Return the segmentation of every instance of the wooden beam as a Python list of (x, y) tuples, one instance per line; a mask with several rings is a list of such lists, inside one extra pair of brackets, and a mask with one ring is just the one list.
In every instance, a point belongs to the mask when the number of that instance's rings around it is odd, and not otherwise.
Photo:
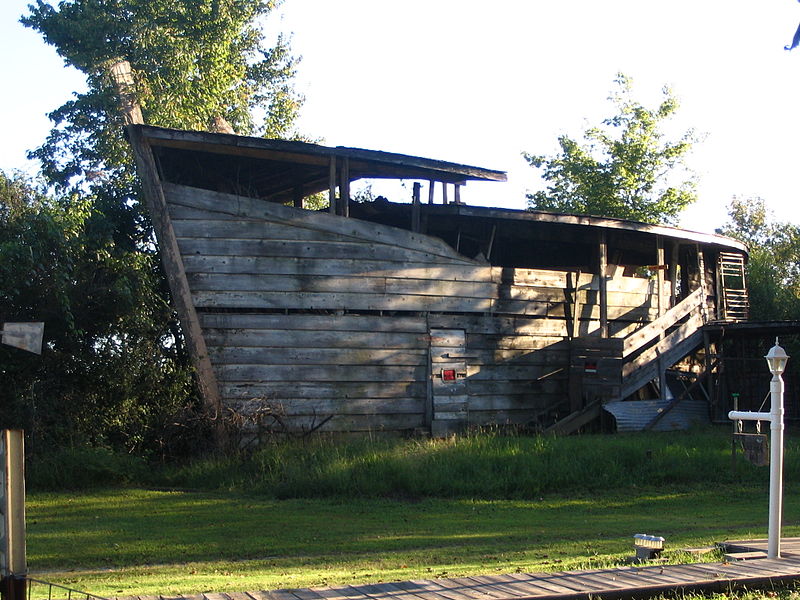
[(118, 87), (128, 128), (128, 135), (135, 159), (144, 197), (148, 206), (172, 296), (172, 300), (185, 332), (187, 345), (197, 377), (198, 383), (206, 412), (214, 426), (215, 440), (218, 447), (225, 441), (225, 431), (222, 417), (223, 409), (215, 375), (208, 354), (199, 320), (193, 303), (175, 234), (172, 226), (152, 149), (142, 135), (142, 130), (135, 126), (142, 124), (142, 114), (135, 100), (130, 95), (133, 82), (128, 63), (123, 61), (112, 66), (112, 76)]
[(435, 184), (434, 180), (430, 180), (429, 182), (428, 195), (428, 204), (433, 204), (434, 202), (434, 184)]
[(329, 172), (329, 187), (328, 191), (329, 199), (329, 211), (332, 215), (336, 213), (336, 170), (337, 168), (335, 155), (330, 157)]
[(461, 197), (460, 192), (462, 183), (454, 183), (454, 203), (459, 204), (461, 204)]
[(664, 277), (664, 272), (666, 268), (665, 261), (665, 257), (664, 242), (662, 236), (656, 236), (656, 252), (657, 272), (656, 276), (657, 284), (657, 302), (658, 316), (661, 317), (665, 312), (665, 304), (666, 304), (663, 292), (665, 278)]
[(151, 149), (136, 127), (128, 127), (129, 141), (133, 149), (143, 193), (149, 209), (159, 247), (160, 253), (172, 294), (172, 300), (185, 332), (187, 345), (196, 374), (205, 409), (214, 426), (215, 437), (218, 447), (225, 441), (225, 433), (223, 419), (223, 409), (215, 375), (208, 354), (203, 334), (191, 295), (177, 241), (170, 219), (163, 190), (158, 179), (156, 164)]
[(677, 304), (678, 298), (677, 294), (678, 280), (678, 273), (679, 259), (680, 245), (678, 241), (672, 241), (671, 259), (669, 265), (670, 293), (670, 301), (669, 305), (671, 309), (673, 307)]
[(137, 124), (144, 124), (142, 112), (135, 95), (135, 82), (132, 73), (130, 63), (125, 60), (120, 60), (110, 66), (110, 75), (116, 86), (120, 102), (120, 106), (126, 125)]
[(601, 230), (598, 235), (598, 259), (599, 292), (600, 314), (600, 335), (603, 339), (608, 337), (608, 295), (606, 274), (608, 250), (605, 230)]
[(661, 317), (633, 333), (625, 338), (623, 346), (623, 357), (627, 357), (647, 343), (662, 335), (666, 330), (674, 325), (681, 319), (697, 308), (702, 306), (704, 297), (700, 288), (698, 288), (677, 305), (668, 311)]
[[(580, 308), (579, 287), (579, 283), (581, 275), (581, 271), (579, 270), (574, 273), (574, 284), (572, 287), (572, 304), (572, 338), (576, 338), (580, 337)], [(572, 273), (568, 273), (568, 277), (572, 277)]]
[(699, 285), (702, 292), (702, 299), (701, 309), (704, 322), (707, 322), (709, 318), (708, 301), (708, 291), (706, 287), (706, 277), (704, 256), (703, 249), (699, 244), (696, 244), (697, 264), (699, 279)]
[(420, 231), (420, 224), (421, 202), (420, 195), (421, 197), (421, 185), (418, 181), (413, 183), (412, 208), (412, 219), (411, 226), (412, 232), (416, 233)]
[(340, 175), (340, 205), (339, 214), (346, 217), (349, 217), (350, 192), (350, 167), (348, 158), (343, 158), (341, 162)]
[(486, 259), (490, 261), (496, 234), (496, 230), (497, 228), (496, 224), (493, 224), (488, 245)]
[(293, 189), (293, 206), (296, 208), (303, 208), (303, 198), (304, 198), (302, 186), (296, 185)]
[(443, 197), (443, 205), (447, 205), (448, 203), (447, 190), (447, 183), (444, 181), (442, 181)]

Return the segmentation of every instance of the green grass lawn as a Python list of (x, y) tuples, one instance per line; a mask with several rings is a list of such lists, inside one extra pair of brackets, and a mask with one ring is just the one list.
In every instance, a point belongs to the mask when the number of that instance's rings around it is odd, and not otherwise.
[[(688, 487), (679, 492), (631, 487), (625, 492), (597, 492), (519, 500), (484, 500), (424, 498), (405, 501), (376, 498), (334, 499), (276, 499), (239, 492), (185, 492), (136, 489), (65, 493), (31, 493), (28, 499), (28, 547), (31, 576), (103, 595), (185, 594), (211, 591), (224, 592), (521, 571), (558, 570), (612, 564), (632, 554), (632, 535), (639, 532), (665, 536), (669, 550), (704, 545), (725, 539), (766, 536), (767, 488), (763, 484), (747, 487), (730, 484)], [(784, 536), (800, 536), (800, 488), (788, 483), (785, 498)]]

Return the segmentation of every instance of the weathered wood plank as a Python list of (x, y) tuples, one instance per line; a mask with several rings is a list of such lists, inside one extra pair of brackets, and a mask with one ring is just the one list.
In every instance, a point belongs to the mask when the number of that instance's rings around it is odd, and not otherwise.
[(259, 200), (171, 184), (164, 184), (165, 193), (169, 202), (185, 206), (244, 216), (251, 218), (255, 217), (290, 226), (301, 227), (348, 236), (356, 240), (366, 240), (380, 244), (396, 246), (414, 250), (421, 249), (460, 262), (468, 264), (475, 262), (457, 253), (440, 239), (421, 234), (417, 234), (400, 229), (354, 219), (343, 219), (324, 213), (307, 211)]
[(563, 388), (566, 378), (566, 368), (561, 368), (548, 378), (535, 380), (500, 381), (488, 380), (467, 380), (466, 384), (469, 395), (473, 397), (485, 396), (498, 398), (500, 402), (507, 398), (512, 402), (523, 397), (532, 400), (539, 396), (552, 395), (557, 395), (564, 392)]
[(291, 347), (275, 348), (253, 347), (219, 346), (208, 345), (213, 365), (258, 364), (283, 365), (377, 365), (425, 365), (427, 361), (427, 350), (381, 349), (301, 348)]
[(268, 273), (290, 275), (351, 276), (404, 277), (414, 279), (425, 279), (459, 281), (500, 282), (501, 268), (482, 265), (470, 265), (443, 263), (439, 265), (423, 262), (406, 261), (398, 263), (384, 260), (365, 260), (343, 256), (314, 258), (306, 256), (295, 257), (291, 256), (269, 257), (262, 258), (251, 256), (192, 254), (183, 256), (187, 272), (222, 273)]
[(686, 345), (687, 340), (696, 334), (700, 334), (699, 329), (702, 325), (702, 318), (699, 313), (694, 315), (686, 322), (654, 346), (646, 350), (641, 354), (632, 360), (626, 361), (623, 367), (623, 376), (628, 376), (640, 368), (648, 365), (658, 356), (663, 356), (668, 354), (672, 354), (677, 350)]
[(516, 353), (525, 353), (534, 351), (561, 352), (569, 352), (569, 342), (561, 338), (546, 337), (526, 334), (513, 335), (473, 333), (467, 329), (467, 344), (471, 351), (492, 350), (496, 352), (507, 352), (509, 357)]
[(310, 416), (300, 416), (288, 415), (280, 419), (289, 431), (308, 431), (312, 429), (322, 432), (342, 432), (347, 433), (393, 431), (408, 431), (424, 426), (424, 418), (423, 414), (390, 414), (378, 415), (366, 414), (362, 415), (319, 414)]
[(262, 381), (224, 383), (220, 387), (225, 398), (236, 399), (263, 398), (269, 400), (291, 399), (296, 398), (309, 402), (335, 402), (342, 401), (352, 402), (356, 411), (359, 401), (375, 401), (385, 399), (417, 399), (426, 397), (426, 381), (404, 382), (342, 382)]
[(501, 363), (509, 365), (564, 365), (569, 359), (569, 349), (555, 350), (548, 349), (530, 350), (508, 350), (480, 349), (468, 346), (469, 350), (467, 354), (471, 357), (469, 363), (482, 366), (490, 366)]
[(623, 356), (626, 356), (638, 349), (643, 344), (664, 332), (682, 318), (687, 315), (698, 307), (702, 301), (703, 297), (702, 289), (698, 288), (677, 305), (662, 316), (656, 319), (646, 327), (639, 330), (625, 339), (623, 350)]
[(337, 292), (355, 292), (368, 294), (452, 296), (471, 298), (497, 298), (497, 288), (494, 283), (461, 282), (364, 276), (355, 277), (287, 276), (264, 274), (224, 274), (190, 273), (188, 278), (192, 291), (224, 291)]
[(218, 292), (199, 291), (193, 293), (194, 304), (199, 308), (234, 308), (246, 310), (259, 309), (286, 309), (369, 310), (373, 311), (386, 310), (394, 310), (420, 312), (430, 311), (443, 312), (491, 312), (493, 300), (478, 298), (454, 298), (434, 296), (365, 294), (344, 292), (340, 293), (296, 292), (292, 293), (278, 292), (246, 292), (242, 291)]
[(432, 314), (428, 316), (430, 327), (453, 328), (461, 328), (472, 334), (551, 336), (562, 339), (566, 337), (566, 327), (563, 319), (549, 319), (534, 317), (499, 315), (486, 314), (482, 315), (460, 315)]
[(263, 347), (272, 348), (327, 348), (350, 349), (382, 349), (386, 350), (399, 349), (427, 349), (427, 334), (417, 333), (392, 333), (376, 332), (371, 334), (366, 331), (331, 331), (321, 330), (317, 332), (309, 330), (249, 329), (248, 330), (205, 328), (205, 335), (209, 346)]
[(400, 414), (421, 414), (424, 410), (424, 397), (410, 398), (400, 397), (387, 399), (383, 398), (314, 399), (296, 397), (268, 397), (263, 399), (252, 399), (246, 400), (226, 398), (226, 405), (243, 414), (252, 414), (260, 409), (267, 407), (271, 408), (280, 413), (295, 416), (305, 416), (319, 414), (361, 415)]
[(204, 220), (186, 220), (173, 218), (172, 222), (177, 236), (183, 238), (209, 239), (213, 238), (226, 239), (267, 239), (275, 241), (304, 241), (353, 243), (353, 237), (298, 227), (290, 227), (261, 220), (245, 219), (232, 220), (228, 219), (217, 219), (215, 213), (208, 213), (208, 218)]
[(485, 380), (498, 381), (521, 380), (534, 380), (552, 371), (553, 367), (542, 365), (524, 365), (520, 366), (508, 365), (497, 365), (490, 368), (481, 368), (480, 366), (468, 365), (468, 380)]
[(388, 316), (364, 315), (341, 315), (287, 314), (225, 313), (199, 313), (202, 324), (205, 328), (242, 330), (246, 329), (261, 330), (304, 330), (319, 331), (323, 329), (330, 331), (361, 332), (372, 332), (379, 335), (385, 333), (422, 333), (427, 340), (428, 325), (423, 317), (395, 315)]
[(427, 252), (395, 246), (369, 243), (281, 240), (247, 240), (224, 238), (178, 238), (178, 245), (183, 256), (195, 254), (202, 255), (268, 257), (304, 257), (320, 259), (338, 256), (345, 256), (350, 259), (359, 259), (400, 263), (411, 262), (448, 265), (452, 263), (451, 259)]
[(369, 381), (397, 382), (404, 381), (412, 382), (424, 379), (426, 375), (426, 368), (422, 366), (362, 366), (358, 367), (331, 365), (223, 365), (215, 368), (220, 381), (231, 382), (246, 382), (263, 380), (272, 381), (340, 381), (344, 382)]

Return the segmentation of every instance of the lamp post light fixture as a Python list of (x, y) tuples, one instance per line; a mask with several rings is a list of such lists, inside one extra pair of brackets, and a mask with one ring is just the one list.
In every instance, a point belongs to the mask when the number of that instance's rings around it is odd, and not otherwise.
[(777, 337), (775, 344), (769, 351), (765, 357), (772, 376), (770, 387), (771, 408), (769, 413), (746, 411), (729, 411), (729, 418), (735, 420), (770, 421), (770, 487), (768, 541), (768, 558), (780, 558), (780, 546), (783, 488), (782, 484), (783, 456), (784, 410), (783, 406), (784, 384), (781, 376), (785, 369), (789, 357), (783, 348), (779, 345)]

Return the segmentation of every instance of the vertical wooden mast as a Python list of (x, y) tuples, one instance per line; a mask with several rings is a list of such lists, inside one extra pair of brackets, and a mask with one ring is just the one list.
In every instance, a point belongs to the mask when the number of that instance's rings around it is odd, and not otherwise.
[(224, 441), (225, 436), (220, 395), (196, 310), (192, 301), (184, 267), (177, 241), (169, 216), (166, 202), (151, 147), (136, 126), (143, 124), (143, 117), (134, 93), (134, 83), (129, 63), (125, 61), (120, 61), (111, 66), (110, 73), (119, 94), (121, 107), (125, 120), (130, 143), (132, 147), (144, 197), (149, 209), (162, 260), (172, 295), (173, 305), (182, 324), (206, 412), (214, 425), (217, 446)]

